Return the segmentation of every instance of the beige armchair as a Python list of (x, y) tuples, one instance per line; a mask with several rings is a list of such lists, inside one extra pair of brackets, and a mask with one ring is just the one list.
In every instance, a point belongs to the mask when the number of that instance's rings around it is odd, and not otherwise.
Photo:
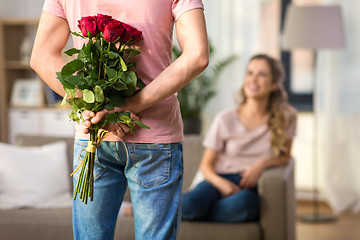
[[(182, 221), (178, 237), (179, 240), (188, 240), (192, 239), (203, 240), (220, 240), (224, 239), (229, 240), (235, 239), (252, 240), (295, 240), (295, 202), (294, 179), (294, 162), (292, 158), (288, 165), (269, 169), (264, 172), (259, 181), (258, 189), (261, 203), (260, 217), (259, 222), (230, 224), (226, 223), (195, 222), (193, 221)], [(201, 143), (202, 139), (197, 136), (187, 136), (184, 142), (184, 184), (183, 189), (185, 190), (190, 186), (191, 182), (195, 175), (203, 153), (203, 148)]]

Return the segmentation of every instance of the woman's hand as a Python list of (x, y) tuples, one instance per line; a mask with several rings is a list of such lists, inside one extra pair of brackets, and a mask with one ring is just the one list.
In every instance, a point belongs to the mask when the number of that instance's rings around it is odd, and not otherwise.
[[(89, 133), (89, 129), (93, 123), (94, 124), (95, 124), (99, 122), (108, 114), (116, 112), (129, 112), (122, 108), (118, 107), (110, 111), (105, 109), (95, 114), (94, 112), (87, 110), (83, 111), (83, 116), (85, 121), (84, 124), (84, 128), (83, 132), (86, 134)], [(120, 138), (124, 137), (130, 130), (130, 127), (126, 124), (120, 123), (118, 122), (114, 124), (108, 124), (103, 128), (111, 132), (116, 136)], [(130, 112), (130, 118), (135, 121), (137, 121), (140, 119), (136, 115)]]
[(265, 169), (266, 168), (263, 160), (259, 160), (248, 169), (242, 173), (242, 178), (240, 182), (240, 186), (246, 189), (249, 188), (255, 187), (261, 175), (261, 174)]
[(228, 180), (224, 178), (219, 176), (220, 177), (216, 180), (216, 184), (215, 186), (218, 190), (220, 193), (222, 197), (226, 197), (234, 194), (240, 191), (241, 190), (239, 186)]

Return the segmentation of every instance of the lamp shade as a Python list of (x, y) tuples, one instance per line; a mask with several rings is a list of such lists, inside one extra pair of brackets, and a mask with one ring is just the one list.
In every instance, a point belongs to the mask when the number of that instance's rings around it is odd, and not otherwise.
[(342, 17), (340, 6), (300, 6), (288, 5), (285, 19), (283, 37), (283, 42), (282, 46), (284, 50), (288, 50), (296, 48), (316, 49), (329, 48), (341, 48), (345, 47), (345, 40)]

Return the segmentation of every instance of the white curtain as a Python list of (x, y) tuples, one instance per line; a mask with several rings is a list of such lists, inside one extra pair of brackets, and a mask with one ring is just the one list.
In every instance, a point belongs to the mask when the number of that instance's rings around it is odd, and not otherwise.
[(318, 125), (318, 137), (319, 135), (318, 148), (320, 183), (321, 189), (334, 211), (338, 213), (346, 210), (350, 210), (356, 212), (360, 211), (360, 99), (360, 33), (359, 29), (360, 25), (360, 17), (357, 10), (360, 9), (360, 1), (356, 0), (324, 0), (325, 3), (342, 5), (342, 9), (347, 45), (345, 49), (319, 51), (317, 78), (317, 91), (316, 102)]

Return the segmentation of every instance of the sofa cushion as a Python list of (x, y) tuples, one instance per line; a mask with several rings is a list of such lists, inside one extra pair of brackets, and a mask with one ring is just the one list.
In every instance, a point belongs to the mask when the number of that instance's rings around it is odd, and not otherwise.
[(73, 203), (69, 189), (69, 180), (67, 164), (66, 142), (57, 142), (37, 147), (22, 147), (0, 143), (0, 150), (1, 154), (0, 161), (0, 208), (5, 209), (30, 208), (45, 208), (68, 207)]

